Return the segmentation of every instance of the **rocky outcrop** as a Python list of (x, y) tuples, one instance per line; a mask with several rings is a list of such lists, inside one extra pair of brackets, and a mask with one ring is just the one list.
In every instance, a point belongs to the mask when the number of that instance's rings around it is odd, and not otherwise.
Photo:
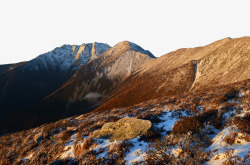
[(148, 120), (137, 119), (128, 117), (124, 117), (116, 122), (112, 122), (104, 124), (102, 128), (98, 130), (97, 130), (93, 133), (93, 137), (100, 138), (108, 138), (112, 141), (117, 140), (117, 141), (122, 140), (126, 140), (135, 138), (142, 135), (146, 134), (148, 130), (152, 127), (152, 123)]

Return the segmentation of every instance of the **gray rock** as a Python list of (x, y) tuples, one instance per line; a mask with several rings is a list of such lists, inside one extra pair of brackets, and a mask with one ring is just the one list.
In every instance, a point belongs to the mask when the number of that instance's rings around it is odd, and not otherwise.
[(107, 138), (111, 140), (111, 141), (118, 140), (116, 141), (123, 140), (127, 140), (132, 139), (139, 136), (146, 134), (148, 130), (152, 127), (152, 123), (148, 120), (137, 119), (128, 117), (124, 117), (116, 122), (112, 122), (104, 124), (102, 128), (98, 130), (97, 130), (93, 133), (92, 137), (97, 138)]

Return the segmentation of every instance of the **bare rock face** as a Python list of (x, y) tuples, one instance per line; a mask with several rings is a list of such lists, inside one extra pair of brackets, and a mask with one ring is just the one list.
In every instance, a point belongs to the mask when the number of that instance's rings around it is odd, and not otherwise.
[(102, 128), (94, 132), (92, 137), (97, 138), (108, 138), (112, 141), (117, 140), (117, 141), (122, 140), (127, 140), (132, 139), (139, 136), (146, 134), (148, 130), (152, 127), (152, 123), (148, 120), (137, 119), (128, 117), (124, 117), (116, 122), (112, 122), (104, 124)]

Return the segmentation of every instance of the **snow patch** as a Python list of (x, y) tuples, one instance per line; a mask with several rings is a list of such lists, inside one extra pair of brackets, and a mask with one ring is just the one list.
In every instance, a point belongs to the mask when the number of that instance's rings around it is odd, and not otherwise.
[(108, 158), (108, 152), (107, 154), (108, 147), (115, 144), (118, 144), (122, 141), (117, 141), (111, 142), (110, 140), (106, 139), (95, 139), (97, 140), (97, 144), (99, 144), (92, 150), (95, 150), (97, 152), (101, 149), (105, 149), (105, 151), (98, 155), (97, 158), (101, 158), (105, 157)]
[[(133, 162), (137, 161), (139, 162), (144, 161), (144, 157), (146, 156), (146, 148), (148, 147), (148, 143), (147, 143), (143, 141), (139, 141), (140, 137), (139, 137), (132, 139), (127, 142), (132, 143), (132, 146), (130, 146), (130, 151), (125, 153), (125, 157), (124, 160), (126, 160), (126, 164), (131, 165), (133, 164)], [(101, 158), (104, 157), (108, 158), (108, 148), (113, 145), (121, 143), (123, 141), (115, 141), (111, 142), (110, 140), (106, 139), (96, 139), (98, 144), (93, 150), (97, 152), (101, 149), (104, 149), (104, 151), (97, 156), (97, 158)]]
[(65, 144), (65, 146), (64, 151), (66, 152), (62, 153), (61, 158), (64, 159), (70, 157), (70, 158), (74, 158), (75, 157), (74, 150), (74, 144), (76, 136), (76, 134), (72, 135), (69, 142)]
[(31, 159), (32, 158), (34, 153), (29, 154), (27, 157), (26, 157), (21, 160), (24, 162)]
[(126, 160), (126, 164), (131, 165), (134, 163), (132, 162), (139, 161), (137, 162), (145, 161), (144, 157), (146, 156), (146, 148), (148, 147), (148, 143), (147, 143), (143, 141), (139, 141), (139, 137), (135, 138), (129, 141), (133, 144), (133, 147), (130, 147), (130, 152), (126, 153), (126, 157), (123, 159)]
[(186, 111), (165, 111), (167, 110), (163, 111), (165, 114), (159, 117), (159, 118), (164, 121), (159, 123), (155, 126), (160, 129), (162, 128), (166, 131), (172, 131), (172, 128), (176, 122), (181, 118), (179, 117), (183, 117), (187, 116), (187, 115)]
[[(234, 156), (236, 155), (241, 158), (244, 158), (250, 151), (250, 142), (246, 142), (245, 140), (241, 140), (241, 142), (236, 144), (232, 144), (232, 145), (226, 143), (224, 140), (226, 137), (226, 136), (230, 134), (230, 132), (238, 132), (237, 127), (234, 125), (224, 129), (216, 135), (214, 139), (212, 140), (213, 142), (213, 144), (205, 150), (208, 151), (212, 151), (215, 155), (211, 160), (204, 164), (210, 165), (215, 164), (221, 164), (226, 159), (225, 155), (225, 151), (228, 150), (234, 150), (233, 154)], [(241, 134), (240, 132), (239, 134)]]

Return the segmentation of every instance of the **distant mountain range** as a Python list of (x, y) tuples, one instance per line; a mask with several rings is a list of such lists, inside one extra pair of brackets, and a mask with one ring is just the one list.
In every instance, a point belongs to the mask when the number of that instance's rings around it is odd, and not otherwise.
[(14, 64), (0, 65), (0, 129), (12, 131), (27, 129), (49, 122), (56, 121), (63, 118), (92, 111), (102, 111), (131, 106), (143, 102), (161, 97), (177, 95), (194, 91), (238, 82), (246, 80), (250, 78), (250, 37), (245, 37), (234, 39), (226, 38), (203, 47), (180, 49), (157, 58), (150, 52), (133, 43), (127, 41), (121, 42), (113, 47), (102, 43), (83, 44), (80, 46), (72, 45), (67, 45), (57, 48), (52, 51), (39, 56), (31, 61)]

